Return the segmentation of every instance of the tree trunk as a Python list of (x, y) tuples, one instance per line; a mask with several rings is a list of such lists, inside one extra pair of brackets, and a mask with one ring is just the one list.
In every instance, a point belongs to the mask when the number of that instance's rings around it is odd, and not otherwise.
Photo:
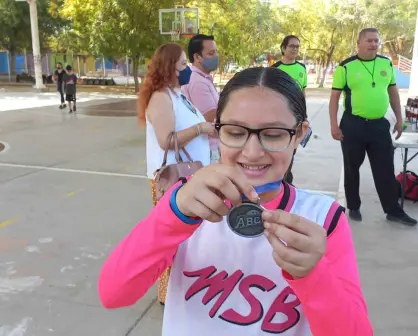
[(322, 57), (318, 59), (316, 67), (316, 75), (315, 84), (319, 84), (320, 83), (322, 67), (323, 61)]
[(9, 59), (10, 73), (11, 71), (10, 77), (12, 82), (16, 82), (17, 81), (16, 74), (17, 76), (16, 67), (16, 48), (14, 45), (10, 45), (9, 50)]
[(139, 86), (138, 75), (138, 71), (139, 55), (135, 55), (132, 57), (133, 71), (133, 75), (135, 86), (135, 91), (136, 93), (139, 92)]
[(388, 41), (387, 46), (387, 48), (391, 58), (393, 59), (397, 59), (398, 57), (398, 55), (396, 43), (395, 41)]
[(225, 61), (226, 57), (224, 56), (219, 58), (219, 65), (218, 70), (219, 68), (219, 74), (220, 82), (222, 81), (226, 64), (228, 64)]
[(335, 45), (332, 45), (330, 48), (330, 50), (327, 56), (326, 62), (325, 63), (325, 67), (324, 67), (321, 81), (319, 85), (319, 88), (323, 88), (325, 83), (327, 72), (329, 66), (331, 62), (332, 57), (335, 49)]

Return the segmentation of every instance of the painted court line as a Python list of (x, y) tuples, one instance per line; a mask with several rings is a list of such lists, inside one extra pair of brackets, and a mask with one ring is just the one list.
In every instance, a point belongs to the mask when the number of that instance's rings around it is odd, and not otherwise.
[(19, 219), (19, 217), (15, 217), (13, 218), (12, 218), (2, 222), (0, 222), (0, 229), (12, 224), (16, 223)]
[(15, 164), (5, 163), (0, 163), (0, 167), (10, 167), (17, 168), (32, 169), (52, 171), (63, 172), (74, 173), (87, 174), (107, 176), (120, 177), (139, 178), (144, 179), (148, 179), (148, 177), (144, 175), (127, 174), (117, 173), (106, 172), (96, 171), (82, 170), (53, 167), (42, 166), (30, 165)]
[[(43, 170), (52, 171), (72, 173), (86, 174), (107, 176), (118, 177), (138, 178), (143, 179), (148, 179), (148, 177), (144, 175), (127, 174), (96, 171), (82, 170), (72, 169), (53, 167), (44, 166), (28, 165), (17, 164), (5, 163), (0, 163), (0, 167), (8, 167), (30, 169)], [(309, 192), (316, 193), (333, 196), (337, 196), (337, 200), (343, 205), (339, 199), (339, 195), (342, 194), (344, 201), (344, 187), (343, 182), (341, 183), (342, 178), (340, 176), (340, 181), (338, 191), (316, 190), (312, 190), (301, 187), (305, 190)], [(71, 192), (65, 195), (66, 197), (70, 197), (75, 195), (78, 191), (76, 192)], [(342, 171), (342, 176), (343, 178), (343, 169)], [(341, 194), (340, 188), (343, 192)]]

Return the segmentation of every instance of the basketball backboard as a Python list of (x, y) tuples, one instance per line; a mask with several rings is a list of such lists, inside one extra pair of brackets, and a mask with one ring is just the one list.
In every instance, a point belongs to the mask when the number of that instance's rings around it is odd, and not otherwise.
[(181, 35), (194, 35), (199, 33), (200, 26), (199, 25), (199, 8), (185, 8), (182, 6), (176, 6), (176, 8), (168, 9), (159, 9), (159, 26), (160, 34), (165, 35), (172, 35), (174, 31)]

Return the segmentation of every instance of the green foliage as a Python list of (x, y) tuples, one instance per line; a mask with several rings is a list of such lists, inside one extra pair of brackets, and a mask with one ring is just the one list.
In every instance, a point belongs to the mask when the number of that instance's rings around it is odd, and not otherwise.
[[(14, 0), (0, 0), (0, 49), (5, 49), (13, 52), (25, 49), (31, 49), (31, 33), (29, 7), (26, 2), (17, 2)], [(60, 31), (67, 23), (62, 18), (53, 15), (50, 11), (50, 1), (46, 0), (37, 0), (38, 20), (41, 48), (46, 48), (49, 38)]]
[(400, 54), (411, 59), (412, 53), (413, 41), (418, 4), (418, 0), (375, 0), (369, 2), (365, 12), (367, 19), (367, 23), (371, 26), (377, 27), (381, 32), (384, 38), (384, 47), (393, 58)]
[[(182, 4), (189, 7), (200, 7), (200, 27), (202, 33), (215, 35), (223, 63), (234, 62), (247, 67), (263, 54), (268, 53), (276, 55), (276, 59), (280, 57), (279, 45), (284, 35), (293, 34), (300, 36), (302, 44), (301, 57), (323, 64), (340, 61), (356, 51), (357, 34), (363, 27), (372, 26), (381, 30), (383, 40), (383, 51), (395, 58), (399, 53), (407, 57), (411, 57), (416, 11), (418, 0), (297, 0), (290, 6), (271, 6), (263, 4), (258, 0), (187, 0), (181, 1), (167, 0), (37, 0), (41, 43), (44, 48), (48, 47), (55, 51), (68, 52), (83, 52), (102, 56), (129, 56), (136, 61), (149, 57), (161, 43), (169, 41), (169, 37), (161, 36), (158, 31), (158, 8), (173, 8), (175, 4)], [(29, 12), (27, 4), (13, 0), (0, 0), (0, 48), (15, 50), (31, 47)], [(186, 45), (187, 39), (179, 42)]]
[(258, 0), (249, 0), (245, 1), (221, 1), (217, 3), (212, 1), (199, 1), (199, 8), (201, 8), (201, 15), (202, 19), (201, 32), (214, 35), (223, 61), (233, 61), (243, 65), (249, 65), (257, 55), (265, 51), (271, 49), (271, 46), (277, 43), (277, 35), (279, 31), (279, 27), (276, 20), (275, 11), (273, 11), (266, 5), (261, 4)]
[(91, 52), (97, 55), (127, 55), (131, 57), (147, 57), (151, 55), (157, 46), (163, 42), (163, 40), (158, 31), (158, 8), (170, 7), (174, 6), (173, 1), (169, 0), (150, 1), (144, 0), (65, 0), (65, 3), (61, 11), (61, 15), (72, 22), (72, 28), (67, 32), (68, 40), (75, 39), (74, 44), (80, 49)]

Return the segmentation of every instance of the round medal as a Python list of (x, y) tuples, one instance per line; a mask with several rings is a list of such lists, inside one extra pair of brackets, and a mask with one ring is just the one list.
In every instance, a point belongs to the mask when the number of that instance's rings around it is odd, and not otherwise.
[(243, 202), (240, 206), (234, 207), (230, 210), (227, 216), (227, 222), (231, 230), (236, 234), (243, 237), (253, 238), (262, 235), (264, 231), (264, 227), (262, 217), (261, 215), (265, 208), (257, 204), (249, 202)]

